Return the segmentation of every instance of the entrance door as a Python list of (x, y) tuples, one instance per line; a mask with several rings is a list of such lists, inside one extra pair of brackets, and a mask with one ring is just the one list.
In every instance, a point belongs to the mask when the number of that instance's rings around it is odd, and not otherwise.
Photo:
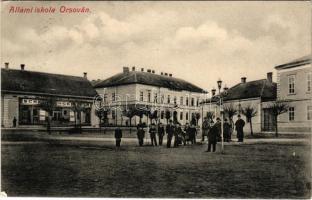
[(275, 118), (273, 114), (271, 109), (265, 108), (264, 107), (262, 114), (263, 112), (262, 119), (262, 131), (274, 131), (275, 129)]
[(61, 117), (61, 112), (59, 111), (53, 111), (53, 120), (55, 121), (59, 121)]

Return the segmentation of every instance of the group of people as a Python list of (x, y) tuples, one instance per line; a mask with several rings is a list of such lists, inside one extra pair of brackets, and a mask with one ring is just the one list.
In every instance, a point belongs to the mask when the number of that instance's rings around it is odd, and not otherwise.
[[(202, 126), (202, 141), (206, 140), (204, 139), (206, 135), (208, 139), (208, 147), (207, 152), (211, 152), (211, 146), (214, 153), (216, 150), (216, 146), (217, 142), (222, 140), (221, 135), (221, 118), (217, 117), (215, 124), (211, 118), (210, 120), (206, 118), (205, 119)], [(231, 139), (234, 128), (232, 123), (231, 123), (226, 119), (224, 119), (223, 128), (223, 140), (224, 142), (228, 142), (232, 141)], [(243, 119), (242, 120), (240, 115), (238, 115), (238, 119), (235, 123), (235, 129), (237, 133), (238, 142), (243, 142), (244, 136), (244, 134), (243, 129), (245, 125), (245, 121)]]
[[(182, 144), (186, 145), (187, 143), (195, 144), (196, 140), (197, 130), (195, 125), (190, 125), (186, 123), (184, 128), (182, 129), (181, 125), (178, 123), (174, 123), (171, 119), (168, 124), (165, 126), (160, 122), (157, 126), (154, 122), (150, 125), (149, 130), (150, 137), (152, 146), (157, 146), (157, 135), (158, 137), (158, 145), (162, 146), (164, 136), (167, 135), (167, 143), (166, 145), (169, 149), (172, 145), (172, 140), (173, 142), (173, 147), (177, 147)], [(138, 141), (140, 146), (143, 146), (144, 142), (145, 134), (145, 128), (146, 127), (141, 124), (140, 123), (137, 127), (137, 133)]]
[[(163, 146), (163, 139), (167, 134), (167, 143), (166, 145), (169, 149), (172, 145), (172, 139), (173, 141), (173, 147), (177, 147), (180, 145), (195, 144), (196, 140), (197, 130), (195, 125), (186, 123), (183, 129), (180, 123), (174, 123), (170, 119), (169, 122), (165, 127), (161, 122), (156, 125), (154, 122), (149, 126), (149, 131), (151, 143), (152, 146)], [(213, 151), (214, 153), (216, 150), (216, 145), (218, 141), (221, 141), (221, 119), (217, 118), (215, 124), (212, 119), (205, 118), (203, 122), (202, 129), (202, 141), (205, 141), (205, 135), (208, 139), (208, 147), (207, 152)], [(225, 118), (223, 125), (223, 140), (230, 143), (234, 124), (232, 124)], [(238, 142), (243, 142), (244, 134), (243, 129), (245, 124), (244, 120), (242, 120), (240, 115), (238, 115), (238, 119), (235, 123), (235, 129), (237, 133)], [(143, 146), (145, 137), (146, 130), (146, 126), (140, 123), (137, 127), (137, 135), (139, 146)], [(116, 147), (119, 148), (120, 146), (122, 136), (122, 132), (120, 128), (116, 128), (115, 131)], [(158, 136), (158, 142), (156, 141)]]

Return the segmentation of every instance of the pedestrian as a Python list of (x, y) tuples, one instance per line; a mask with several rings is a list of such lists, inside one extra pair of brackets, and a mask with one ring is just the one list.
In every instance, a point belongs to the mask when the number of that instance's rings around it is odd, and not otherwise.
[(174, 132), (174, 126), (172, 122), (172, 120), (170, 120), (166, 127), (167, 139), (167, 148), (170, 148), (171, 146), (171, 142)]
[(165, 133), (164, 127), (162, 123), (160, 122), (158, 125), (158, 130), (157, 131), (158, 133), (159, 145), (162, 146), (163, 138), (163, 137)]
[(202, 125), (202, 142), (204, 142), (205, 138), (205, 136), (208, 137), (208, 132), (210, 128), (210, 123), (208, 119), (206, 118), (208, 117), (205, 117)]
[(139, 143), (139, 146), (143, 146), (145, 134), (145, 131), (142, 124), (139, 124), (138, 126), (137, 135)]
[(196, 140), (197, 130), (195, 125), (193, 124), (192, 123), (189, 129), (190, 139), (192, 144), (196, 144)]
[(238, 114), (238, 119), (235, 123), (235, 127), (237, 134), (238, 142), (243, 142), (244, 136), (244, 134), (243, 129), (245, 125), (245, 121), (242, 119), (241, 118), (240, 114), (239, 116)]
[(14, 115), (13, 123), (13, 127), (16, 127), (17, 121), (16, 117)]
[(184, 128), (185, 138), (185, 144), (187, 144), (191, 141), (190, 136), (190, 134), (191, 130), (188, 122), (187, 121)]
[(212, 147), (212, 151), (215, 152), (216, 150), (216, 146), (218, 139), (218, 138), (220, 134), (220, 129), (221, 131), (220, 124), (221, 126), (220, 118), (217, 118), (217, 122), (212, 126), (208, 133), (208, 148), (206, 152), (211, 152), (211, 145)]
[(230, 142), (230, 136), (231, 126), (227, 119), (225, 119), (224, 122), (223, 127), (224, 141), (226, 142)]
[(176, 123), (175, 129), (174, 132), (174, 138), (175, 136), (174, 141), (174, 147), (178, 147), (179, 145), (182, 141), (182, 132), (183, 132), (181, 128), (179, 123)]
[(116, 144), (116, 148), (119, 149), (120, 147), (122, 135), (122, 131), (118, 126), (115, 130), (115, 136)]
[(154, 146), (154, 145), (157, 146), (156, 135), (156, 130), (157, 132), (156, 127), (156, 126), (154, 122), (150, 125), (149, 131), (151, 140), (151, 145)]

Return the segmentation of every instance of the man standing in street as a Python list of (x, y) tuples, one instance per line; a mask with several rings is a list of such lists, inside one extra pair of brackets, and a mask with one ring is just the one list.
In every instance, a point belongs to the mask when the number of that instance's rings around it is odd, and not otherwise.
[(116, 144), (116, 148), (119, 149), (120, 147), (122, 135), (122, 131), (118, 126), (115, 130), (115, 136)]
[(172, 122), (172, 120), (170, 120), (168, 125), (166, 126), (167, 140), (167, 148), (170, 148), (171, 146), (171, 142), (174, 132), (174, 126)]
[(202, 125), (202, 142), (204, 142), (205, 138), (206, 135), (208, 138), (208, 132), (210, 128), (210, 124), (208, 119), (206, 118), (208, 117), (205, 117)]
[(151, 145), (154, 146), (154, 145), (157, 146), (156, 135), (156, 126), (154, 122), (150, 125), (150, 127), (149, 131), (151, 140)]
[(158, 131), (159, 145), (162, 146), (163, 138), (163, 137), (165, 133), (164, 127), (162, 123), (160, 122), (158, 125), (158, 130), (156, 131)]
[(235, 124), (235, 128), (237, 132), (238, 143), (239, 142), (243, 142), (244, 134), (243, 130), (245, 123), (246, 122), (242, 119), (241, 118), (240, 114), (239, 116), (238, 114), (238, 119)]
[(212, 151), (215, 152), (216, 150), (216, 146), (218, 138), (218, 137), (221, 133), (220, 134), (221, 126), (220, 118), (217, 118), (217, 122), (212, 126), (208, 134), (208, 148), (206, 152), (211, 152), (211, 145), (212, 147)]
[(190, 139), (192, 144), (196, 144), (196, 140), (197, 130), (195, 125), (193, 124), (191, 124), (189, 131), (190, 131), (189, 135), (190, 133)]
[(139, 124), (137, 128), (138, 128), (137, 133), (138, 140), (139, 142), (139, 146), (143, 146), (145, 134), (145, 132), (144, 128), (142, 124)]

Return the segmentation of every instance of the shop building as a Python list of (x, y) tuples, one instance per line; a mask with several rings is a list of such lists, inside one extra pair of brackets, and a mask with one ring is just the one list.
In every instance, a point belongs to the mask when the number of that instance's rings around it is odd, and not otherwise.
[(46, 124), (47, 119), (50, 115), (51, 125), (56, 126), (69, 126), (80, 122), (83, 126), (94, 126), (98, 125), (98, 120), (95, 114), (93, 100), (97, 94), (88, 80), (85, 72), (83, 77), (81, 77), (30, 71), (25, 69), (25, 65), (21, 64), (21, 69), (9, 69), (9, 63), (5, 63), (5, 67), (1, 69), (1, 121), (2, 127), (13, 127), (13, 122), (15, 117), (17, 127), (26, 126), (42, 125)]

